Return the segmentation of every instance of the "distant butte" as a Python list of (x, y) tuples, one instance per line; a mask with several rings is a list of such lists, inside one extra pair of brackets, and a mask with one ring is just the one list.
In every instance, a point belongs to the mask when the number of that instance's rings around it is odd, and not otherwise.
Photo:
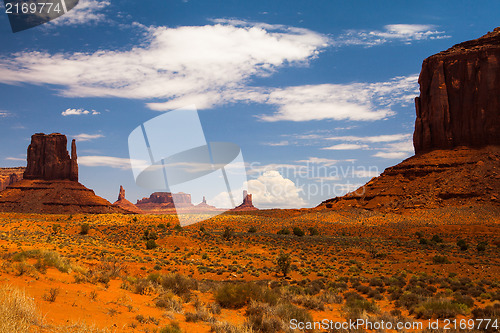
[(251, 211), (260, 210), (254, 206), (252, 200), (252, 194), (248, 194), (248, 193), (245, 189), (243, 192), (243, 203), (231, 210), (232, 211)]
[(67, 139), (65, 135), (57, 133), (48, 134), (38, 133), (32, 136), (27, 155), (27, 166), (24, 172), (23, 180), (8, 186), (4, 191), (0, 192), (0, 211), (7, 212), (63, 214), (86, 213), (129, 213), (118, 207), (113, 206), (107, 200), (95, 195), (95, 193), (78, 182), (78, 169), (75, 140), (72, 141), (70, 157), (67, 150)]
[(416, 120), (413, 140), (416, 154), (397, 165), (386, 169), (379, 177), (374, 178), (357, 190), (343, 196), (324, 201), (318, 208), (346, 209), (355, 207), (388, 211), (396, 211), (401, 209), (430, 208), (445, 206), (461, 206), (473, 204), (484, 205), (500, 205), (500, 27), (491, 32), (478, 39), (458, 44), (424, 60), (419, 78), (420, 96), (416, 98)]
[(125, 198), (125, 191), (123, 187), (124, 186), (120, 186), (119, 194), (118, 196), (118, 200), (112, 204), (115, 206), (131, 212), (134, 213), (139, 214), (143, 214), (144, 212), (132, 203)]

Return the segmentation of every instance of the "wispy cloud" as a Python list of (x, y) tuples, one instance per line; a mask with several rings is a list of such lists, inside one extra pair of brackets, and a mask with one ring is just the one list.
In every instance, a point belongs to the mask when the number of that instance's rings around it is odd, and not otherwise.
[(281, 140), (283, 141), (275, 142), (269, 142), (263, 143), (263, 145), (272, 146), (286, 146), (290, 144), (288, 140)]
[(391, 142), (404, 140), (410, 138), (412, 134), (391, 134), (389, 135), (367, 136), (368, 137), (350, 136), (346, 136), (328, 137), (325, 139), (329, 140), (357, 142), (368, 142), (372, 143)]
[(403, 141), (391, 143), (381, 148), (381, 150), (372, 156), (389, 159), (403, 159), (408, 157), (414, 154), (413, 140), (409, 139)]
[(333, 45), (338, 46), (357, 45), (369, 47), (397, 41), (406, 43), (410, 43), (416, 41), (431, 39), (438, 39), (449, 38), (450, 36), (446, 35), (444, 31), (439, 31), (436, 26), (423, 24), (393, 24), (389, 25), (385, 25), (382, 30), (348, 30), (343, 34), (337, 37), (333, 38)]
[(88, 141), (104, 137), (104, 135), (100, 134), (87, 134), (83, 133), (81, 134), (75, 135), (72, 137), (78, 141)]
[(297, 86), (271, 90), (264, 102), (277, 106), (279, 111), (270, 115), (262, 115), (258, 117), (264, 121), (305, 121), (329, 119), (338, 120), (369, 121), (380, 120), (395, 114), (390, 108), (394, 105), (409, 105), (418, 93), (418, 74), (408, 76), (396, 77), (386, 82), (339, 84), (326, 84)]
[(0, 118), (3, 118), (8, 117), (12, 115), (12, 113), (4, 110), (0, 110)]
[(91, 111), (83, 109), (68, 108), (60, 114), (64, 116), (77, 115), (97, 115), (101, 113), (95, 110), (91, 110)]
[[(108, 156), (82, 156), (78, 158), (78, 164), (90, 167), (108, 167), (120, 169), (131, 169), (131, 160), (127, 158), (123, 158)], [(141, 164), (146, 166), (150, 165), (145, 161), (134, 161), (134, 165), (138, 165)]]
[(328, 37), (306, 29), (253, 23), (220, 22), (216, 24), (201, 26), (183, 26), (175, 28), (159, 27), (147, 28), (143, 44), (124, 51), (102, 50), (91, 53), (68, 53), (24, 52), (0, 58), (0, 82), (13, 84), (21, 82), (62, 86), (60, 93), (68, 97), (118, 97), (148, 100), (156, 99), (161, 101), (147, 104), (153, 110), (169, 110), (195, 103), (199, 110), (232, 101), (262, 100), (262, 95), (259, 88), (247, 88), (246, 83), (250, 77), (266, 77), (280, 67), (306, 63), (317, 55), (322, 48), (327, 46)]
[(64, 15), (50, 22), (49, 24), (59, 26), (77, 25), (88, 24), (94, 24), (105, 21), (106, 19), (105, 15), (102, 11), (112, 3), (106, 0), (80, 0), (77, 6)]
[(322, 165), (329, 166), (333, 165), (339, 162), (339, 160), (324, 158), (313, 157), (309, 157), (309, 158), (304, 160), (300, 160), (296, 161), (297, 163), (316, 164)]
[(343, 144), (339, 144), (327, 147), (322, 148), (322, 149), (327, 150), (350, 150), (365, 149), (370, 147), (367, 145), (354, 144), (342, 143)]
[(5, 160), (18, 161), (26, 161), (26, 158), (9, 157), (8, 157), (6, 158), (5, 159)]

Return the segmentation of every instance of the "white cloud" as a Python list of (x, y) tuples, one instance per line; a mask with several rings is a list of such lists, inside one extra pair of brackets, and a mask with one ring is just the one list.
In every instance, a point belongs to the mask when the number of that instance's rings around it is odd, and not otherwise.
[(251, 193), (253, 197), (253, 202), (257, 207), (264, 208), (273, 208), (277, 207), (282, 208), (296, 208), (303, 207), (307, 204), (299, 195), (302, 190), (296, 187), (295, 183), (289, 179), (285, 178), (277, 171), (267, 171), (256, 179), (250, 180), (248, 182), (249, 193)]
[(90, 110), (80, 109), (69, 108), (67, 109), (60, 114), (64, 116), (75, 115), (97, 115), (101, 113), (94, 110), (88, 111)]
[(344, 141), (355, 142), (368, 142), (372, 143), (391, 142), (404, 140), (409, 138), (412, 134), (394, 134), (390, 135), (383, 135), (363, 137), (355, 136), (343, 136), (331, 137), (325, 138), (328, 140)]
[(297, 163), (316, 164), (321, 164), (326, 166), (330, 166), (335, 164), (339, 162), (339, 160), (323, 158), (313, 157), (309, 157), (308, 159), (304, 160), (300, 160), (296, 161)]
[(343, 143), (343, 144), (334, 145), (329, 147), (322, 148), (322, 149), (327, 150), (348, 150), (365, 149), (369, 147), (368, 145), (364, 145), (354, 144)]
[(161, 101), (147, 104), (153, 110), (167, 110), (195, 103), (198, 109), (208, 108), (227, 102), (243, 100), (262, 100), (263, 96), (259, 88), (249, 88), (244, 85), (249, 78), (267, 76), (280, 67), (293, 64), (305, 63), (316, 56), (321, 48), (326, 46), (327, 38), (310, 30), (289, 27), (258, 24), (239, 25), (222, 22), (214, 25), (196, 26), (183, 26), (175, 28), (159, 27), (147, 28), (144, 44), (124, 51), (102, 50), (91, 53), (69, 53), (23, 52), (0, 58), (0, 82), (11, 84), (22, 82), (37, 84), (48, 84), (58, 86), (62, 95), (69, 97), (117, 97), (139, 99), (157, 99)]
[(382, 152), (378, 152), (372, 156), (377, 157), (389, 159), (403, 159), (409, 156), (410, 155), (406, 152), (392, 152), (388, 151), (384, 152), (380, 151)]
[[(131, 160), (127, 158), (123, 158), (107, 156), (82, 156), (78, 158), (78, 164), (90, 167), (108, 167), (120, 169), (131, 169)], [(134, 161), (134, 166), (141, 164), (146, 166), (150, 165), (145, 161)]]
[(8, 117), (12, 115), (13, 114), (9, 112), (4, 110), (0, 110), (0, 118), (3, 118)]
[(404, 105), (410, 104), (418, 93), (418, 74), (402, 77), (396, 77), (386, 82), (366, 83), (334, 84), (306, 85), (276, 89), (271, 89), (267, 96), (266, 103), (275, 105), (279, 108), (276, 113), (269, 115), (262, 115), (258, 117), (264, 121), (305, 121), (329, 119), (338, 120), (369, 121), (384, 119), (394, 114), (390, 107), (397, 104)]
[(264, 145), (271, 146), (285, 146), (289, 145), (289, 141), (285, 140), (283, 140), (279, 142), (273, 142), (263, 143)]
[(104, 0), (80, 0), (76, 6), (65, 14), (54, 20), (50, 21), (50, 24), (60, 26), (67, 25), (71, 25), (92, 24), (101, 22), (105, 21), (105, 15), (101, 11), (110, 5), (110, 1)]
[(83, 141), (88, 141), (104, 137), (104, 135), (100, 134), (89, 134), (81, 133), (83, 134), (74, 135), (73, 138), (80, 142)]
[(26, 158), (20, 158), (12, 157), (9, 157), (5, 158), (5, 160), (18, 161), (26, 161)]
[(393, 24), (389, 25), (385, 25), (383, 30), (349, 30), (332, 41), (334, 46), (358, 45), (368, 47), (374, 46), (397, 41), (407, 43), (421, 40), (450, 38), (442, 31), (438, 31), (434, 25), (416, 24)]
[(355, 177), (360, 178), (371, 178), (379, 176), (381, 174), (377, 171), (369, 170), (355, 170), (357, 171), (353, 171)]

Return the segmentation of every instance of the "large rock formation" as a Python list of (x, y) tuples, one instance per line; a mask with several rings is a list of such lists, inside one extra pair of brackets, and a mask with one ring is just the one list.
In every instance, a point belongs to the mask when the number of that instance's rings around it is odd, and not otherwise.
[(480, 205), (500, 205), (500, 28), (496, 28), (493, 32), (475, 40), (462, 43), (424, 60), (419, 80), (421, 95), (416, 98), (416, 110), (417, 116), (414, 134), (414, 144), (416, 155), (395, 166), (386, 169), (382, 174), (355, 191), (343, 196), (324, 201), (318, 208), (328, 208), (339, 209), (356, 207), (389, 211), (425, 207)]
[(95, 193), (78, 182), (78, 170), (75, 141), (73, 140), (71, 149), (72, 153), (70, 158), (66, 148), (67, 140), (65, 136), (57, 133), (48, 135), (39, 133), (34, 135), (28, 149), (27, 162), (27, 167), (24, 173), (24, 179), (7, 187), (4, 191), (0, 192), (0, 211), (6, 212), (71, 214), (78, 213), (130, 213), (120, 208), (113, 206), (106, 200), (95, 195)]
[(6, 187), (15, 183), (18, 182), (23, 179), (23, 175), (25, 168), (23, 167), (15, 167), (13, 168), (0, 168), (0, 191), (3, 191)]
[(232, 211), (250, 211), (257, 210), (259, 209), (253, 206), (252, 198), (252, 194), (248, 194), (248, 193), (245, 189), (243, 192), (243, 200), (242, 204), (232, 209)]
[(500, 144), (500, 27), (478, 39), (458, 44), (445, 51), (439, 53), (424, 60), (419, 78), (420, 90), (420, 96), (415, 99), (417, 117), (415, 125), (414, 138), (414, 145), (416, 154), (430, 151), (434, 149), (449, 149), (460, 146), (477, 147)]
[(176, 209), (183, 208), (189, 208), (194, 206), (191, 201), (191, 195), (186, 193), (181, 192), (177, 193), (165, 192), (153, 192), (149, 198), (144, 198), (137, 201), (136, 206), (143, 211), (147, 213), (156, 213), (160, 214), (165, 213), (176, 213)]
[(23, 179), (56, 180), (66, 180), (78, 181), (78, 170), (75, 139), (72, 141), (71, 150), (71, 158), (67, 150), (67, 141), (66, 136), (59, 133), (54, 133), (47, 135), (41, 133), (37, 133), (31, 136), (31, 143), (28, 148), (27, 155), (27, 165)]
[(144, 213), (142, 210), (135, 206), (132, 202), (128, 201), (125, 197), (125, 191), (123, 187), (124, 186), (120, 186), (119, 194), (118, 196), (118, 200), (112, 204), (115, 206), (123, 209), (133, 213), (140, 214)]

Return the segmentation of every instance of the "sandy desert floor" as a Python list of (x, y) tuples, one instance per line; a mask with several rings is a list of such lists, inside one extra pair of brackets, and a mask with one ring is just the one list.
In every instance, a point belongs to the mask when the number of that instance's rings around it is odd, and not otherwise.
[[(444, 329), (445, 320), (484, 319), (500, 320), (500, 206), (469, 206), (471, 207), (409, 210), (398, 214), (358, 210), (334, 211), (326, 209), (314, 210), (273, 210), (224, 214), (181, 229), (174, 215), (36, 215), (0, 213), (0, 308), (7, 306), (9, 297), (21, 290), (20, 300), (32, 307), (33, 313), (27, 324), (34, 332), (261, 332), (292, 331), (289, 320), (343, 322), (354, 318), (390, 322), (422, 322), (425, 328), (429, 320), (440, 319), (440, 328)], [(279, 257), (283, 268), (290, 264), (286, 279), (276, 263)], [(306, 331), (343, 331), (315, 329)]]

